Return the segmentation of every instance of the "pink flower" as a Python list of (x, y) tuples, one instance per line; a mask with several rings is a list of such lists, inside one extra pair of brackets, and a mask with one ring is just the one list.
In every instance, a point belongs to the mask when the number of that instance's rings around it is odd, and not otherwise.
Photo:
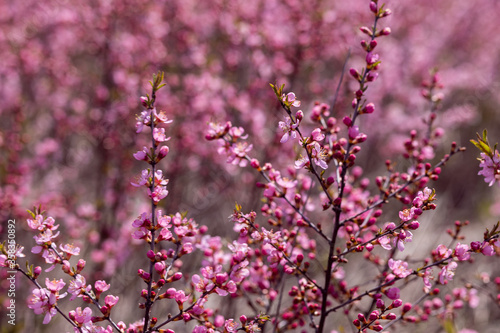
[[(311, 150), (311, 158), (314, 162), (315, 164), (324, 169), (328, 168), (327, 162), (326, 164), (325, 160), (327, 156), (326, 150), (322, 148), (318, 142), (315, 142), (310, 145), (312, 147)], [(302, 158), (295, 162), (296, 166), (294, 167), (299, 168), (300, 168), (307, 164), (309, 162), (307, 158)]]
[(495, 254), (495, 250), (493, 246), (486, 242), (485, 243), (481, 251), (482, 254), (486, 256), (493, 256)]
[(295, 167), (296, 169), (300, 169), (307, 165), (307, 166), (309, 165), (309, 161), (308, 157), (300, 156), (300, 158), (296, 161), (295, 162)]
[(237, 143), (230, 146), (229, 150), (229, 154), (227, 159), (227, 163), (231, 163), (235, 165), (239, 165), (240, 167), (244, 167), (246, 166), (248, 162), (246, 158), (248, 152), (252, 150), (253, 146), (253, 145), (249, 144), (246, 142), (237, 142)]
[(172, 121), (174, 120), (169, 120), (165, 112), (163, 111), (157, 112), (156, 107), (154, 110), (153, 108), (153, 113), (155, 116), (155, 122), (160, 122), (166, 124), (174, 122)]
[(377, 54), (373, 54), (372, 52), (368, 52), (366, 56), (366, 62), (368, 65), (372, 65), (379, 61), (379, 55)]
[(102, 280), (99, 280), (95, 282), (95, 286), (94, 284), (97, 293), (100, 294), (110, 289), (110, 284), (107, 284), (106, 281)]
[(77, 273), (76, 278), (69, 282), (68, 292), (73, 295), (70, 298), (70, 300), (74, 300), (77, 297), (81, 297), (83, 296), (85, 292), (90, 292), (91, 290), (91, 286), (87, 286), (85, 278), (81, 275)]
[(292, 123), (292, 121), (290, 117), (286, 117), (285, 122), (280, 121), (279, 123), (279, 127), (284, 131), (284, 133), (280, 141), (282, 143), (284, 143), (288, 141), (290, 137), (294, 139), (298, 136), (297, 135), (296, 129), (299, 125), (300, 121), (298, 119), (296, 123)]
[(408, 263), (404, 261), (400, 260), (395, 261), (391, 257), (388, 262), (389, 267), (397, 277), (404, 278), (411, 274), (414, 270), (408, 269)]
[[(62, 279), (56, 280), (49, 280), (47, 277), (45, 283), (48, 290), (55, 294), (59, 292), (66, 284)], [(67, 294), (64, 294), (60, 296), (61, 298), (65, 296)]]
[(153, 193), (148, 187), (148, 194), (150, 198), (152, 198), (155, 203), (157, 203), (168, 195), (169, 191), (167, 190), (165, 186), (159, 185), (157, 186), (155, 186)]
[(62, 251), (68, 254), (68, 260), (70, 256), (71, 258), (71, 255), (79, 255), (80, 251), (80, 248), (75, 246), (71, 244), (66, 244), (63, 246), (61, 245), (59, 246)]
[(245, 135), (244, 133), (245, 131), (243, 127), (231, 127), (228, 132), (234, 140), (239, 139), (244, 139), (248, 138), (248, 134)]
[(288, 104), (295, 107), (300, 107), (301, 103), (298, 99), (297, 101), (295, 94), (292, 92), (291, 92), (286, 95), (284, 95), (283, 94), (282, 99), (285, 104)]
[(468, 252), (469, 248), (470, 247), (466, 244), (462, 244), (458, 243), (455, 248), (455, 249), (454, 253), (458, 260), (461, 261), (465, 261), (469, 259), (470, 257), (470, 253)]
[(143, 150), (137, 152), (133, 154), (133, 155), (136, 160), (143, 161), (148, 161), (148, 149), (147, 147), (143, 147)]
[(119, 300), (119, 298), (118, 296), (108, 295), (105, 298), (105, 305), (110, 309), (114, 306), (116, 305)]
[(225, 124), (210, 122), (209, 124), (209, 128), (205, 137), (208, 140), (212, 140), (214, 139), (223, 137), (229, 130), (232, 126), (230, 122), (228, 122)]
[(189, 298), (189, 296), (185, 295), (184, 291), (182, 290), (180, 290), (176, 292), (174, 297), (176, 301), (178, 304), (182, 304), (188, 300)]
[(386, 250), (390, 250), (392, 249), (391, 242), (391, 238), (387, 235), (386, 235), (379, 238), (378, 237), (378, 241), (382, 248), (384, 248)]
[(136, 187), (141, 187), (139, 186), (147, 185), (149, 182), (149, 176), (150, 170), (148, 169), (144, 169), (146, 170), (142, 170), (141, 175), (138, 179), (137, 182), (131, 182), (132, 185)]
[(452, 250), (447, 248), (445, 245), (439, 244), (435, 251), (435, 252), (438, 257), (442, 259), (448, 258), (452, 253)]
[(412, 240), (412, 236), (413, 236), (411, 232), (407, 230), (402, 230), (400, 234), (398, 235), (397, 239), (397, 243), (398, 249), (402, 252), (404, 251), (405, 247), (404, 243), (411, 242)]
[(313, 141), (317, 141), (317, 142), (321, 141), (325, 139), (325, 135), (322, 132), (320, 128), (317, 128), (312, 131), (311, 138)]
[(237, 332), (238, 328), (238, 324), (232, 319), (227, 319), (224, 326), (227, 331), (228, 332), (232, 333)]
[(500, 155), (496, 149), (492, 158), (485, 153), (481, 153), (481, 161), (479, 166), (483, 169), (477, 173), (479, 175), (483, 175), (485, 178), (485, 182), (489, 183), (489, 186), (492, 186), (496, 181), (500, 179)]
[(413, 201), (413, 205), (418, 208), (422, 206), (424, 202), (428, 200), (430, 197), (432, 193), (432, 190), (426, 187), (421, 191), (419, 191)]
[(424, 272), (422, 277), (424, 285), (424, 291), (427, 293), (429, 293), (430, 289), (431, 289), (432, 285), (430, 281), (433, 278), (432, 273), (432, 267), (428, 267)]
[(191, 279), (193, 284), (194, 284), (196, 291), (200, 292), (204, 292), (207, 291), (208, 282), (209, 281), (205, 279), (196, 274), (194, 274)]
[(449, 281), (447, 280), (452, 280), (455, 274), (455, 271), (458, 265), (455, 261), (451, 261), (447, 266), (443, 267), (440, 273), (439, 274), (439, 280), (441, 284), (445, 284)]
[(33, 310), (35, 314), (40, 314), (44, 313), (46, 314), (43, 321), (43, 324), (48, 324), (51, 320), (53, 316), (57, 314), (57, 310), (55, 309), (55, 305), (57, 302), (57, 295), (50, 293), (47, 289), (43, 288), (44, 289), (37, 289), (33, 290), (33, 293), (31, 297), (28, 301), (28, 307)]
[(136, 117), (136, 133), (138, 134), (142, 132), (143, 128), (145, 125), (147, 126), (151, 124), (151, 110), (147, 109), (149, 110), (146, 110), (142, 111), (140, 115)]
[(78, 324), (83, 326), (88, 323), (92, 324), (91, 320), (92, 316), (92, 310), (88, 307), (87, 307), (82, 311), (81, 307), (79, 307), (75, 310), (69, 312), (70, 318), (72, 317), (74, 321)]
[(156, 144), (169, 140), (170, 139), (166, 137), (164, 128), (154, 128), (153, 133), (153, 137), (156, 142)]
[(34, 221), (33, 219), (28, 219), (27, 221), (30, 228), (33, 229), (43, 231), (44, 229), (48, 229), (55, 230), (60, 226), (58, 225), (54, 225), (55, 221), (52, 217), (48, 217), (44, 220), (43, 216), (39, 214), (35, 217)]

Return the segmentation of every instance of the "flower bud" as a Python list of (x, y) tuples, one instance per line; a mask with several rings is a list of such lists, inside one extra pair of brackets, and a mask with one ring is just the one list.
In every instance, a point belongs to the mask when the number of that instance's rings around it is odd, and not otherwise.
[(304, 115), (302, 110), (300, 110), (296, 112), (296, 116), (297, 120), (301, 121), (303, 119)]
[(367, 104), (363, 109), (363, 112), (369, 114), (373, 113), (375, 110), (375, 105), (372, 103)]
[(157, 155), (158, 160), (160, 160), (167, 156), (167, 155), (169, 152), (169, 147), (167, 146), (161, 146)]
[(36, 266), (33, 271), (33, 277), (34, 279), (38, 278), (38, 277), (41, 273), (42, 272), (42, 268), (40, 266)]

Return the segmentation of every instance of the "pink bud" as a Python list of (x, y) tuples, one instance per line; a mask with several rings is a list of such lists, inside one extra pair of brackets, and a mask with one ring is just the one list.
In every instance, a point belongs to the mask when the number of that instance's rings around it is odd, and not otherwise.
[(350, 117), (346, 116), (343, 118), (343, 122), (346, 126), (351, 127), (352, 125), (352, 121)]
[(384, 309), (385, 307), (384, 301), (381, 299), (377, 299), (376, 303), (376, 307), (380, 309)]
[(167, 146), (161, 146), (157, 155), (158, 157), (158, 159), (163, 159), (169, 152), (169, 147)]
[(363, 113), (367, 113), (369, 114), (374, 112), (375, 110), (375, 105), (372, 103), (370, 103), (366, 105), (363, 110), (365, 112)]
[(387, 28), (382, 29), (379, 34), (382, 36), (386, 36), (390, 34), (391, 33), (391, 29), (389, 27), (385, 27)]
[(364, 33), (370, 37), (374, 36), (372, 34), (372, 33), (371, 29), (367, 28), (369, 27), (364, 26), (360, 28), (360, 31)]
[(217, 327), (222, 327), (224, 324), (225, 320), (223, 316), (222, 315), (218, 315), (215, 317), (214, 324)]
[(303, 111), (300, 110), (296, 112), (296, 117), (299, 121), (303, 119), (304, 116)]
[(372, 321), (376, 320), (377, 318), (378, 320), (379, 315), (379, 311), (375, 310), (371, 312), (369, 316), (369, 320)]
[(42, 270), (43, 269), (39, 266), (36, 266), (33, 271), (33, 278), (35, 278), (35, 279), (41, 274)]
[(252, 168), (257, 169), (261, 168), (260, 167), (259, 161), (255, 159), (252, 159), (250, 163), (250, 166), (251, 164)]
[(358, 71), (354, 68), (350, 68), (349, 72), (351, 75), (352, 76), (357, 80), (361, 79), (360, 78), (360, 75)]
[(392, 14), (392, 10), (390, 9), (386, 9), (386, 11), (385, 9), (380, 17), (384, 17), (388, 16)]
[(377, 5), (376, 3), (372, 1), (371, 3), (370, 1), (370, 9), (373, 13), (377, 13), (378, 10)]
[(81, 259), (80, 259), (77, 264), (77, 273), (80, 273), (84, 268), (86, 264), (85, 260)]
[(392, 302), (391, 307), (392, 308), (396, 308), (400, 307), (403, 303), (401, 299), (396, 299)]
[(402, 310), (403, 313), (409, 312), (412, 308), (412, 304), (410, 303), (405, 303)]

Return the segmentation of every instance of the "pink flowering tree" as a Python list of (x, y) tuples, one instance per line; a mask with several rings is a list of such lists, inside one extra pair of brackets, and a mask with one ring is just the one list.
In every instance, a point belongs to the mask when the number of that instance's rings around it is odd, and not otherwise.
[[(401, 330), (411, 324), (440, 325), (450, 332), (474, 326), (458, 321), (461, 311), (477, 308), (486, 297), (498, 308), (498, 272), (481, 273), (479, 279), (457, 278), (470, 262), (499, 257), (498, 224), (492, 223), (484, 233), (466, 238), (464, 230), (478, 230), (467, 221), (455, 221), (445, 233), (449, 238), (426, 248), (414, 249), (441, 204), (438, 184), (444, 164), (451, 165), (466, 149), (445, 137), (442, 126), (452, 129), (476, 112), (470, 106), (461, 111), (464, 119), (453, 120), (453, 107), (444, 105), (443, 79), (456, 73), (450, 68), (422, 77), (433, 65), (400, 53), (390, 36), (401, 33), (416, 51), (423, 41), (392, 20), (392, 10), (375, 0), (364, 4), (361, 46), (348, 51), (337, 46), (349, 40), (355, 6), (328, 10), (314, 2), (278, 1), (237, 4), (218, 18), (223, 5), (212, 1), (198, 8), (191, 1), (177, 2), (171, 12), (146, 1), (134, 1), (131, 7), (97, 1), (99, 16), (86, 4), (74, 10), (55, 0), (57, 7), (46, 7), (34, 23), (33, 39), (11, 37), (5, 76), (16, 82), (13, 63), (20, 58), (24, 77), (37, 73), (41, 81), (25, 82), (24, 101), (32, 107), (54, 109), (55, 127), (42, 117), (21, 112), (20, 100), (5, 98), (12, 115), (3, 133), (9, 165), (1, 204), (19, 216), (24, 192), (43, 204), (31, 210), (26, 229), (34, 230), (34, 247), (20, 241), (3, 243), (0, 265), (27, 277), (32, 287), (27, 306), (46, 324), (55, 325), (55, 315), (76, 332), (228, 332), (341, 331), (348, 327), (357, 332)], [(216, 226), (210, 220), (198, 225), (185, 203), (193, 201), (191, 192), (211, 195), (206, 180), (209, 169), (224, 173), (231, 203), (238, 201), (231, 214), (220, 197), (212, 196), (221, 205), (204, 211), (195, 204), (196, 221), (208, 211), (218, 211), (230, 220)], [(149, 94), (141, 98), (142, 110), (135, 119), (136, 136), (131, 135), (130, 107), (136, 109), (139, 80), (165, 57), (181, 65), (154, 75)], [(498, 152), (488, 144), (486, 132), (473, 143), (481, 150), (480, 174), (490, 186), (498, 179)], [(54, 187), (59, 173), (71, 178), (72, 168), (63, 162), (73, 159), (76, 164), (98, 163), (99, 171), (91, 175), (78, 168), (86, 182), (75, 187), (68, 177), (59, 188)], [(53, 138), (39, 142), (33, 154), (22, 154), (28, 135), (17, 135), (30, 119), (36, 119), (35, 138), (53, 132)], [(65, 155), (72, 134), (80, 135), (86, 129), (95, 140), (95, 157), (84, 149)], [(334, 78), (309, 71), (321, 57), (339, 64)], [(102, 54), (97, 71), (86, 79), (70, 75), (77, 65), (92, 67), (94, 54)], [(24, 244), (44, 262), (41, 266), (24, 265)], [(458, 37), (452, 34), (444, 39), (428, 35), (434, 50)], [(420, 11), (401, 10), (401, 21), (410, 24)], [(139, 161), (147, 164), (132, 181), (125, 176)], [(390, 113), (403, 104), (422, 111), (418, 116), (405, 112)], [(412, 75), (401, 77), (385, 67), (410, 69)], [(466, 5), (451, 7), (454, 12), (475, 16)], [(157, 107), (157, 92), (163, 87), (165, 111)], [(95, 187), (95, 204), (86, 203), (87, 189)], [(30, 12), (29, 4), (7, 8), (16, 13)], [(276, 118), (269, 116), (273, 93), (277, 100)], [(48, 189), (40, 194), (28, 191), (27, 183)], [(54, 63), (41, 61), (44, 54), (60, 57)], [(94, 32), (75, 31), (75, 20)], [(369, 155), (384, 156), (380, 169)], [(477, 60), (486, 69), (493, 64), (478, 55)], [(454, 85), (470, 81), (470, 77), (454, 77)], [(410, 81), (423, 81), (420, 95)], [(143, 23), (137, 13), (140, 8), (149, 14)], [(37, 171), (56, 171), (49, 177), (37, 176)], [(91, 105), (78, 92), (87, 94), (97, 104)], [(487, 20), (478, 20), (481, 29), (488, 31)], [(242, 88), (244, 75), (251, 76), (249, 85)], [(8, 97), (16, 94), (5, 88), (1, 93)], [(456, 30), (443, 26), (440, 35)], [(235, 47), (222, 48), (225, 38)], [(218, 52), (223, 52), (223, 61), (214, 61)], [(317, 97), (328, 102), (303, 102)], [(142, 39), (131, 38), (137, 28)], [(221, 77), (224, 72), (234, 73), (234, 77)], [(42, 40), (53, 40), (48, 49)], [(203, 137), (219, 146), (203, 143)], [(337, 87), (332, 100), (331, 86)], [(182, 31), (172, 37), (169, 31)], [(66, 103), (72, 112), (64, 113)], [(292, 84), (294, 92), (284, 90)]]

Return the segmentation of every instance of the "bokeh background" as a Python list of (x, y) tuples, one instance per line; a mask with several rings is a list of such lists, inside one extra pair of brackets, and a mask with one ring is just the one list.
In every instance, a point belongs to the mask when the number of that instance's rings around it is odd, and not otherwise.
[[(39, 204), (62, 225), (63, 241), (80, 245), (93, 273), (87, 280), (110, 279), (115, 295), (127, 290), (118, 319), (141, 318), (136, 306), (141, 286), (136, 285), (136, 271), (144, 257), (130, 236), (132, 220), (148, 207), (144, 193), (129, 184), (144, 166), (132, 158), (132, 154), (147, 144), (147, 137), (134, 134), (135, 115), (142, 111), (139, 98), (147, 92), (152, 74), (160, 70), (165, 72), (167, 87), (160, 91), (157, 104), (174, 121), (168, 129), (170, 153), (161, 166), (169, 179), (170, 194), (161, 207), (168, 213), (186, 211), (200, 224), (209, 226), (209, 232), (227, 239), (235, 238), (227, 219), (236, 201), (248, 209), (259, 209), (262, 190), (253, 186), (259, 175), (227, 164), (214, 143), (207, 143), (204, 136), (208, 121), (228, 121), (245, 128), (254, 147), (253, 156), (282, 168), (293, 163), (294, 149), (279, 144), (281, 133), (277, 124), (284, 116), (268, 83), (283, 83), (298, 96), (307, 119), (315, 101), (331, 104), (347, 58), (347, 66), (360, 68), (364, 60), (359, 27), (373, 23), (368, 1), (301, 0), (170, 0), (92, 0), (84, 2), (69, 0), (0, 2), (0, 212), (2, 240), (8, 219), (17, 219), (17, 242), (24, 245), (30, 262), (38, 260), (30, 254), (33, 235), (25, 223), (27, 210)], [(445, 96), (435, 124), (446, 130), (434, 161), (448, 151), (451, 140), (468, 148), (449, 162), (435, 186), (438, 193), (438, 210), (427, 216), (416, 240), (408, 249), (417, 256), (447, 239), (443, 232), (458, 219), (472, 222), (466, 236), (473, 240), (481, 237), (484, 229), (497, 221), (500, 210), (500, 193), (496, 186), (491, 188), (477, 175), (479, 154), (468, 141), (487, 127), (492, 142), (500, 141), (500, 70), (500, 35), (497, 27), (500, 4), (493, 0), (456, 1), (456, 0), (387, 2), (394, 14), (381, 22), (392, 29), (392, 35), (380, 39), (377, 49), (382, 61), (379, 78), (370, 86), (367, 96), (376, 106), (376, 113), (360, 119), (360, 129), (369, 136), (358, 161), (368, 179), (383, 172), (386, 158), (402, 163), (403, 142), (411, 129), (424, 130), (423, 119), (431, 106), (420, 96), (421, 83), (433, 68), (439, 68)], [(23, 303), (31, 287), (18, 275), (17, 326), (4, 325), (3, 307), (1, 332), (60, 332), (70, 329), (62, 320), (54, 318), (55, 330), (41, 325), (42, 318), (35, 316)], [(340, 119), (349, 112), (355, 81), (345, 75), (332, 115)], [(483, 333), (499, 322), (498, 309), (483, 309), (470, 321)], [(500, 266), (476, 264), (470, 273), (485, 271), (498, 276)], [(195, 259), (185, 264), (186, 271), (196, 272), (200, 266)], [(388, 221), (397, 217), (397, 210), (387, 216)], [(0, 301), (6, 301), (6, 293), (0, 293)]]

